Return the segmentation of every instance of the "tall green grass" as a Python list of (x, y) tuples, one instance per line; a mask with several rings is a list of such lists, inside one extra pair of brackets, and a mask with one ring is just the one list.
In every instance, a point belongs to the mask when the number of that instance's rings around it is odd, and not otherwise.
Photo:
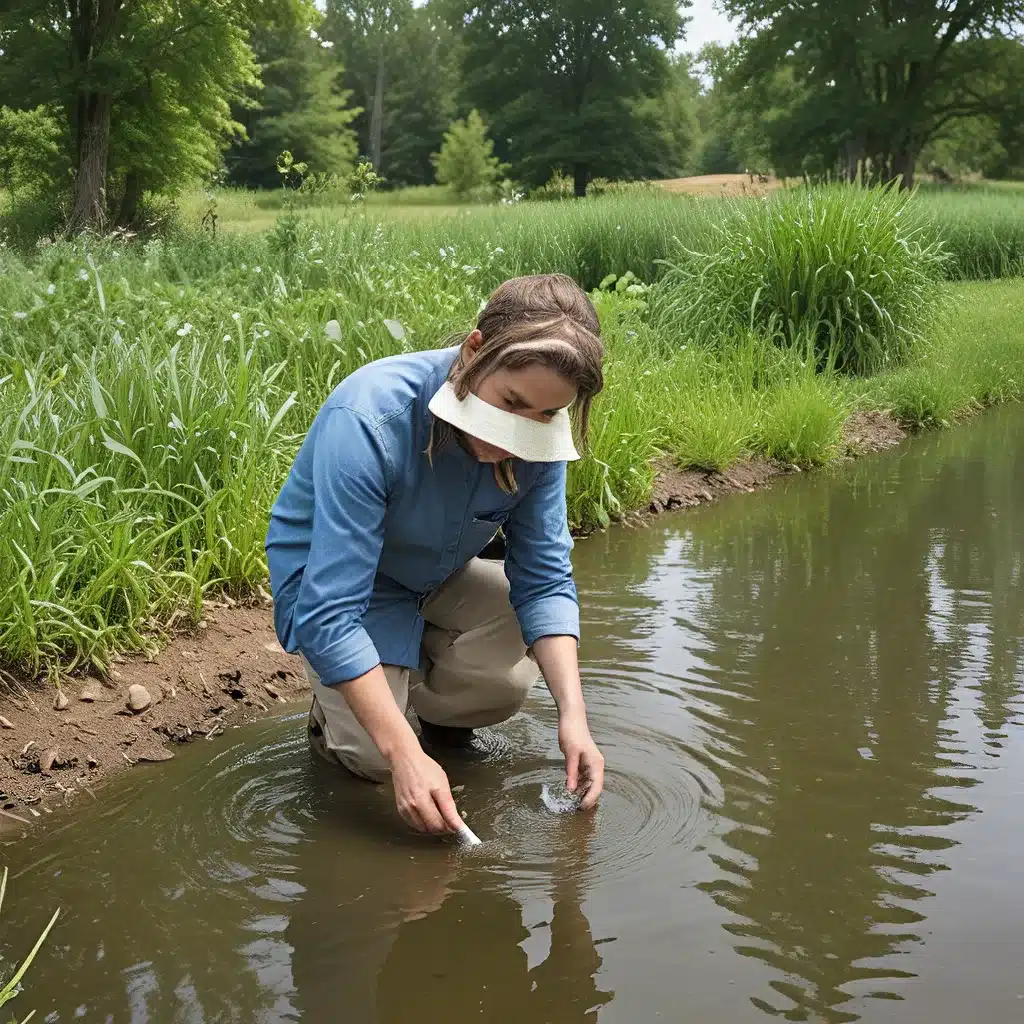
[[(594, 288), (608, 273), (632, 272), (650, 282), (660, 273), (659, 263), (678, 242), (690, 248), (699, 248), (710, 229), (742, 211), (786, 202), (786, 195), (775, 193), (765, 199), (702, 197), (657, 192), (554, 203), (456, 207), (446, 200), (444, 191), (435, 188), (369, 196), (362, 215), (388, 225), (390, 241), (400, 249), (423, 249), (451, 242), (475, 245), (485, 233), (494, 245), (503, 247), (517, 266), (558, 268)], [(943, 241), (948, 256), (944, 272), (953, 280), (1024, 275), (1024, 199), (1013, 188), (956, 190), (928, 190), (915, 195), (908, 208), (908, 218), (924, 231), (925, 242)], [(281, 204), (280, 194), (222, 190), (217, 193), (221, 226), (231, 231), (272, 228)], [(202, 194), (181, 201), (186, 227), (197, 228), (208, 203)], [(328, 229), (339, 220), (351, 220), (351, 208), (334, 206), (306, 211)]]
[(705, 345), (721, 343), (731, 346), (734, 334), (746, 330), (779, 337), (780, 343), (804, 348), (817, 365), (863, 374), (900, 363), (918, 340), (932, 313), (945, 257), (941, 243), (926, 241), (923, 229), (906, 223), (910, 199), (889, 188), (869, 190), (836, 186), (783, 192), (770, 202), (735, 208), (698, 247), (685, 246), (669, 260), (654, 312), (655, 323), (665, 334)]
[[(474, 212), (415, 225), (378, 225), (373, 217), (287, 222), (264, 234), (183, 235), (137, 243), (85, 239), (40, 247), (26, 257), (0, 246), (0, 606), (0, 663), (53, 674), (87, 663), (103, 670), (113, 652), (148, 647), (163, 628), (198, 617), (205, 597), (225, 589), (243, 598), (266, 581), (263, 543), (267, 513), (308, 425), (331, 388), (357, 366), (389, 353), (436, 346), (453, 331), (470, 326), (489, 291), (508, 275), (541, 269), (566, 271), (597, 285), (599, 270), (648, 266), (664, 254), (651, 240), (666, 237), (664, 217), (685, 213), (692, 238), (711, 230), (699, 202), (614, 200)], [(853, 404), (892, 408), (915, 423), (950, 419), (949, 408), (1017, 396), (1019, 285), (1011, 281), (978, 301), (966, 290), (949, 314), (950, 324), (981, 324), (930, 333), (931, 344), (909, 354), (902, 369), (854, 383), (818, 369), (801, 346), (780, 347), (760, 329), (732, 331), (729, 345), (694, 344), (659, 329), (651, 311), (670, 299), (676, 284), (670, 278), (651, 289), (597, 294), (608, 350), (606, 390), (594, 408), (591, 455), (571, 470), (569, 500), (571, 522), (583, 528), (602, 524), (650, 500), (654, 459), (669, 457), (684, 465), (718, 470), (747, 455), (765, 455), (806, 466), (826, 461), (840, 449), (842, 421)], [(954, 378), (964, 384), (949, 400), (931, 394)], [(1002, 320), (990, 312), (998, 295), (1007, 307)], [(970, 359), (971, 377), (954, 365)]]

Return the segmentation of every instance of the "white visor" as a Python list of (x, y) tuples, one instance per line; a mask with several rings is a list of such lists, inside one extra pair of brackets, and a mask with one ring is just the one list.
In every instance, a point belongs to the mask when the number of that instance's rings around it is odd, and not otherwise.
[(434, 416), (472, 436), (500, 448), (525, 461), (549, 463), (575, 461), (580, 458), (573, 441), (570, 418), (567, 409), (559, 410), (549, 422), (538, 422), (493, 406), (470, 393), (462, 401), (458, 398), (452, 383), (446, 381), (429, 402), (429, 410)]

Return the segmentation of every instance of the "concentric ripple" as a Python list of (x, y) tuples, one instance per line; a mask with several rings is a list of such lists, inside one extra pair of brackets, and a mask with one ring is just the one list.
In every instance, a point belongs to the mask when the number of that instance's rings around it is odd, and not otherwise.
[[(692, 723), (682, 714), (678, 720), (680, 735), (636, 724), (636, 681), (605, 678), (589, 699), (591, 728), (606, 758), (605, 788), (596, 813), (563, 813), (543, 798), (545, 787), (556, 795), (564, 792), (564, 761), (556, 746), (557, 722), (551, 709), (538, 701), (505, 728), (512, 753), (500, 772), (470, 781), (471, 791), (489, 783), (488, 792), (466, 798), (471, 824), (485, 844), (474, 857), (494, 859), (494, 868), (520, 892), (548, 888), (552, 879), (570, 875), (580, 883), (613, 881), (642, 872), (662, 858), (694, 845), (702, 827), (702, 801), (713, 784), (704, 778), (708, 770), (685, 751), (682, 734)], [(674, 705), (670, 709), (678, 714), (678, 700), (650, 688), (651, 702)], [(671, 728), (673, 719), (663, 706), (651, 719)], [(627, 697), (635, 703), (628, 717), (623, 706)]]

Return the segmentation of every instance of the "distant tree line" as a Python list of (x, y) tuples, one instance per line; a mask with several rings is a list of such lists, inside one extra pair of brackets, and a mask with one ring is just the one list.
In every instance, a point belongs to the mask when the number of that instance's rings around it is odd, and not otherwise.
[(369, 161), (390, 187), (431, 184), (441, 178), (466, 191), (497, 188), (503, 176), (530, 190), (560, 175), (580, 197), (597, 178), (636, 179), (745, 171), (876, 180), (897, 178), (909, 187), (921, 168), (948, 175), (1024, 176), (1024, 0), (858, 0), (812, 4), (797, 0), (721, 0), (741, 30), (737, 44), (686, 54), (687, 0), (431, 0), (420, 7), (406, 0), (163, 0), (0, 0), (0, 187), (8, 196), (58, 208), (71, 229), (134, 224), (148, 204), (212, 179), (253, 187), (278, 186), (277, 158), (286, 149), (313, 174), (345, 177), (359, 160)]

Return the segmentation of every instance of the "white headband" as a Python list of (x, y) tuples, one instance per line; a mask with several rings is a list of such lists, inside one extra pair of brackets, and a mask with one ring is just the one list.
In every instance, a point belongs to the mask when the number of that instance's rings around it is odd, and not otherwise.
[(469, 392), (465, 399), (459, 399), (451, 382), (447, 380), (429, 402), (429, 411), (439, 419), (485, 442), (496, 446), (525, 461), (546, 463), (575, 461), (580, 458), (573, 441), (570, 418), (567, 409), (559, 410), (549, 422), (540, 422), (497, 408)]

